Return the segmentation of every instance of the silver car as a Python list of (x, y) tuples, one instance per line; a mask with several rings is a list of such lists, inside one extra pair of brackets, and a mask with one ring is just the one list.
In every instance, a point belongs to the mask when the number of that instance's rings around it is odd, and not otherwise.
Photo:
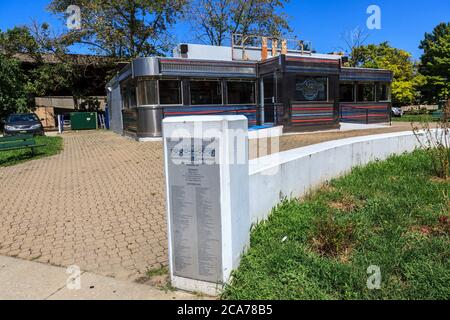
[(393, 116), (396, 117), (402, 117), (404, 113), (402, 109), (397, 107), (392, 107), (391, 110)]
[(13, 114), (8, 116), (5, 122), (4, 129), (4, 135), (7, 136), (23, 134), (44, 135), (44, 129), (42, 124), (37, 116), (33, 113), (29, 113), (27, 114)]

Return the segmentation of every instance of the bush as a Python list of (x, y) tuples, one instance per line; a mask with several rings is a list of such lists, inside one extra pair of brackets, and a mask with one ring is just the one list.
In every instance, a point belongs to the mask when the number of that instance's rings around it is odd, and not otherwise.
[(437, 130), (431, 129), (429, 121), (425, 118), (424, 118), (419, 126), (413, 126), (413, 131), (422, 148), (428, 152), (432, 160), (432, 166), (436, 176), (442, 179), (447, 180), (449, 176), (450, 150), (450, 128), (449, 124), (450, 106), (450, 100), (448, 100), (442, 111), (442, 117), (437, 122)]

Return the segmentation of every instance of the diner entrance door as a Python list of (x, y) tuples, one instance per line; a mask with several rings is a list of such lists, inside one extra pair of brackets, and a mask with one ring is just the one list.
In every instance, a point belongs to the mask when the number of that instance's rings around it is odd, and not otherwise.
[(274, 73), (272, 74), (266, 75), (261, 78), (261, 95), (262, 113), (261, 111), (262, 124), (277, 124), (277, 108), (279, 104), (279, 98), (281, 79), (278, 73)]
[(275, 74), (264, 76), (261, 80), (261, 91), (262, 98), (261, 96), (262, 106), (262, 120), (263, 124), (275, 124), (275, 107), (277, 102), (276, 95), (276, 79)]

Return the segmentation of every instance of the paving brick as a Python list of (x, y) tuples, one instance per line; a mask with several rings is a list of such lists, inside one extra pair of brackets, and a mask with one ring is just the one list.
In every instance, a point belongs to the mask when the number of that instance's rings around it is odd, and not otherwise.
[(0, 195), (0, 254), (9, 255), (65, 267), (74, 264), (87, 271), (109, 276), (133, 280), (143, 275), (153, 265), (160, 263), (167, 264), (167, 249), (162, 142), (139, 143), (106, 131), (68, 133), (64, 135), (64, 151), (55, 156), (0, 169), (2, 188)]

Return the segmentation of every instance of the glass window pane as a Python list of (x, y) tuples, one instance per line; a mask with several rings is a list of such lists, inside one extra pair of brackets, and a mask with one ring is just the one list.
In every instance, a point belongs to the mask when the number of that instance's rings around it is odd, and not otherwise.
[(181, 81), (175, 80), (160, 80), (159, 83), (159, 90), (160, 104), (163, 105), (181, 105), (182, 103), (181, 92)]
[(273, 75), (269, 76), (267, 76), (263, 78), (264, 96), (264, 104), (272, 104), (276, 102), (275, 91), (275, 79)]
[(138, 101), (139, 105), (156, 105), (158, 104), (157, 97), (156, 92), (157, 94), (157, 81), (155, 80), (147, 80), (143, 81), (139, 81), (138, 84)]
[(130, 108), (134, 108), (137, 107), (136, 87), (133, 85), (131, 85), (128, 87), (130, 99)]
[(352, 84), (340, 84), (340, 102), (353, 102), (355, 101), (354, 92), (354, 85)]
[(255, 104), (255, 82), (250, 82), (228, 81), (227, 84), (228, 104)]
[(319, 77), (305, 77), (301, 76), (296, 78), (295, 95), (295, 101), (327, 101), (328, 96), (327, 78)]
[(123, 87), (125, 88), (122, 88), (121, 92), (123, 107), (123, 109), (128, 109), (129, 107), (129, 98), (128, 94), (127, 87)]
[(380, 101), (388, 101), (389, 99), (389, 85), (386, 83), (379, 83), (377, 86), (377, 100)]
[(361, 102), (372, 102), (375, 100), (374, 97), (374, 84), (359, 84), (358, 87), (358, 101)]
[(25, 114), (21, 115), (10, 115), (7, 119), (8, 122), (30, 122), (39, 121), (38, 117), (34, 114)]
[(191, 105), (199, 105), (218, 104), (222, 104), (222, 94), (221, 83), (218, 81), (190, 81), (190, 87)]

